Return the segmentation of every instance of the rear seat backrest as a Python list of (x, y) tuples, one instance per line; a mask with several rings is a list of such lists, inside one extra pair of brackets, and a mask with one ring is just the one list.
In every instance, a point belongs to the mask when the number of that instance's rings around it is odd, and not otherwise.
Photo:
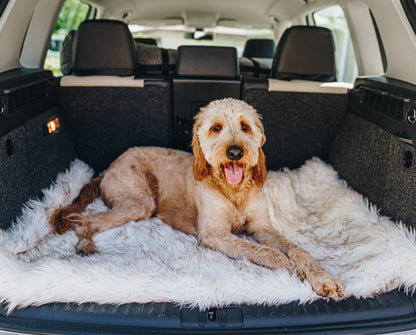
[(143, 145), (170, 146), (170, 86), (168, 82), (161, 80), (135, 79), (134, 74), (137, 70), (135, 44), (126, 24), (119, 21), (98, 20), (82, 22), (75, 37), (73, 67), (74, 75), (65, 76), (60, 79), (60, 105), (66, 119), (72, 131), (79, 158), (83, 160), (99, 171), (104, 170), (114, 159), (128, 148), (137, 145)]
[(137, 56), (139, 68), (140, 75), (147, 76), (163, 76), (167, 77), (169, 76), (173, 76), (174, 73), (177, 55), (177, 51), (172, 49), (168, 49), (160, 48), (155, 45), (149, 45), (140, 43), (136, 43), (137, 51)]
[(152, 38), (145, 38), (135, 37), (134, 40), (136, 44), (143, 44), (148, 45), (157, 46), (157, 42), (156, 39)]
[(239, 73), (237, 51), (235, 48), (223, 47), (199, 46), (182, 46), (178, 48), (178, 56), (173, 84), (173, 104), (174, 108), (173, 119), (174, 124), (173, 131), (173, 144), (175, 148), (186, 150), (190, 150), (192, 132), (193, 118), (199, 109), (213, 100), (229, 97), (240, 98), (240, 92), (241, 82)]
[(334, 45), (331, 33), (327, 28), (295, 26), (288, 29), (283, 35), (277, 47), (271, 73), (271, 78), (263, 80), (259, 79), (245, 80), (243, 88), (243, 99), (255, 107), (263, 116), (265, 131), (267, 139), (264, 148), (268, 169), (279, 169), (283, 167), (296, 168), (315, 155), (325, 160), (331, 144), (334, 138), (339, 125), (346, 111), (348, 99), (348, 89), (353, 85), (335, 82), (336, 76)]
[(275, 42), (271, 39), (251, 39), (246, 41), (246, 42), (242, 57), (239, 60), (239, 66), (241, 75), (244, 77), (267, 78), (269, 76), (273, 58), (275, 50)]
[(272, 59), (268, 59), (252, 58), (241, 57), (239, 60), (239, 65), (240, 73), (243, 78), (268, 78), (270, 74), (272, 62)]

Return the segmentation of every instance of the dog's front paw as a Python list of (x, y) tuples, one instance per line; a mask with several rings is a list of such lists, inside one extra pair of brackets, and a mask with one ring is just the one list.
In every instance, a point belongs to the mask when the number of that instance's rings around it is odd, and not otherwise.
[(318, 294), (324, 297), (335, 298), (340, 298), (344, 296), (344, 292), (343, 285), (340, 281), (331, 275), (328, 271), (323, 270), (313, 274), (312, 276), (308, 276), (308, 280), (310, 283), (314, 291)]

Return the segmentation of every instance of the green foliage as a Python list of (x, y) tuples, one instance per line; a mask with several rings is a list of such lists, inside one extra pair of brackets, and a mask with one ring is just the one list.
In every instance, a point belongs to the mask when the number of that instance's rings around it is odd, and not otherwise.
[(45, 69), (48, 70), (52, 71), (53, 75), (56, 77), (61, 77), (62, 75), (62, 73), (60, 67), (60, 60), (58, 56), (47, 56), (44, 66)]
[(66, 0), (59, 15), (55, 29), (53, 34), (66, 35), (70, 31), (78, 28), (79, 24), (86, 19), (86, 17), (89, 7), (88, 5), (78, 0)]
[[(81, 22), (85, 21), (89, 8), (89, 6), (79, 0), (66, 0), (63, 6), (59, 15), (55, 29), (53, 33), (55, 35), (61, 35), (65, 36), (72, 30), (77, 29)], [(60, 60), (58, 55), (50, 54), (49, 52), (45, 59), (44, 68), (52, 71), (55, 77), (63, 76), (60, 67)]]

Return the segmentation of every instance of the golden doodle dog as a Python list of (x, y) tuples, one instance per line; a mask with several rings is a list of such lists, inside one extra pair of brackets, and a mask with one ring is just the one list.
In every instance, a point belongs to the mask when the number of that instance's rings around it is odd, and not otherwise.
[[(84, 186), (79, 195), (71, 205), (58, 209), (50, 219), (56, 233), (61, 234), (70, 229), (74, 230), (79, 238), (78, 251), (84, 254), (97, 253), (92, 237), (98, 232), (135, 220), (145, 220), (155, 215), (174, 228), (197, 237), (200, 245), (220, 251), (232, 258), (245, 258), (252, 262), (274, 270), (285, 269), (291, 272), (295, 270), (300, 277), (309, 281), (316, 293), (323, 296), (337, 298), (343, 295), (343, 285), (315, 261), (309, 253), (288, 240), (273, 228), (262, 188), (267, 176), (264, 154), (262, 150), (265, 139), (261, 118), (254, 108), (242, 101), (229, 98), (211, 102), (199, 112), (195, 118), (192, 144), (193, 154), (170, 149), (150, 147), (135, 147), (128, 150), (114, 161), (102, 175)], [(100, 193), (110, 211), (83, 216), (83, 211)], [(244, 231), (253, 235), (257, 242), (241, 238), (235, 235)]]

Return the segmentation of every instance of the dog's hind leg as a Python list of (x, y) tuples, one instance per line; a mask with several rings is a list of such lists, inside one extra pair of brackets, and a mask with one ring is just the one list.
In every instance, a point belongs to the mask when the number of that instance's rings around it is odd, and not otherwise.
[[(96, 253), (98, 251), (93, 241), (93, 236), (102, 231), (110, 228), (119, 226), (130, 221), (134, 221), (148, 219), (152, 216), (154, 211), (151, 207), (147, 206), (141, 202), (131, 202), (130, 200), (126, 200), (126, 202), (115, 205), (111, 210), (82, 217), (78, 225), (74, 225), (75, 231), (79, 239), (78, 248), (77, 246), (78, 253), (86, 255)], [(146, 199), (148, 203), (150, 199)]]
[(97, 252), (96, 246), (93, 241), (93, 236), (97, 233), (110, 228), (119, 226), (130, 221), (145, 220), (153, 216), (156, 210), (158, 189), (157, 184), (157, 180), (153, 174), (135, 160), (131, 159), (127, 156), (122, 156), (120, 161), (115, 161), (111, 167), (106, 172), (100, 185), (100, 190), (105, 202), (111, 209), (105, 212), (88, 215), (78, 215), (73, 218), (72, 225), (79, 238), (78, 252), (85, 254), (91, 254)]

